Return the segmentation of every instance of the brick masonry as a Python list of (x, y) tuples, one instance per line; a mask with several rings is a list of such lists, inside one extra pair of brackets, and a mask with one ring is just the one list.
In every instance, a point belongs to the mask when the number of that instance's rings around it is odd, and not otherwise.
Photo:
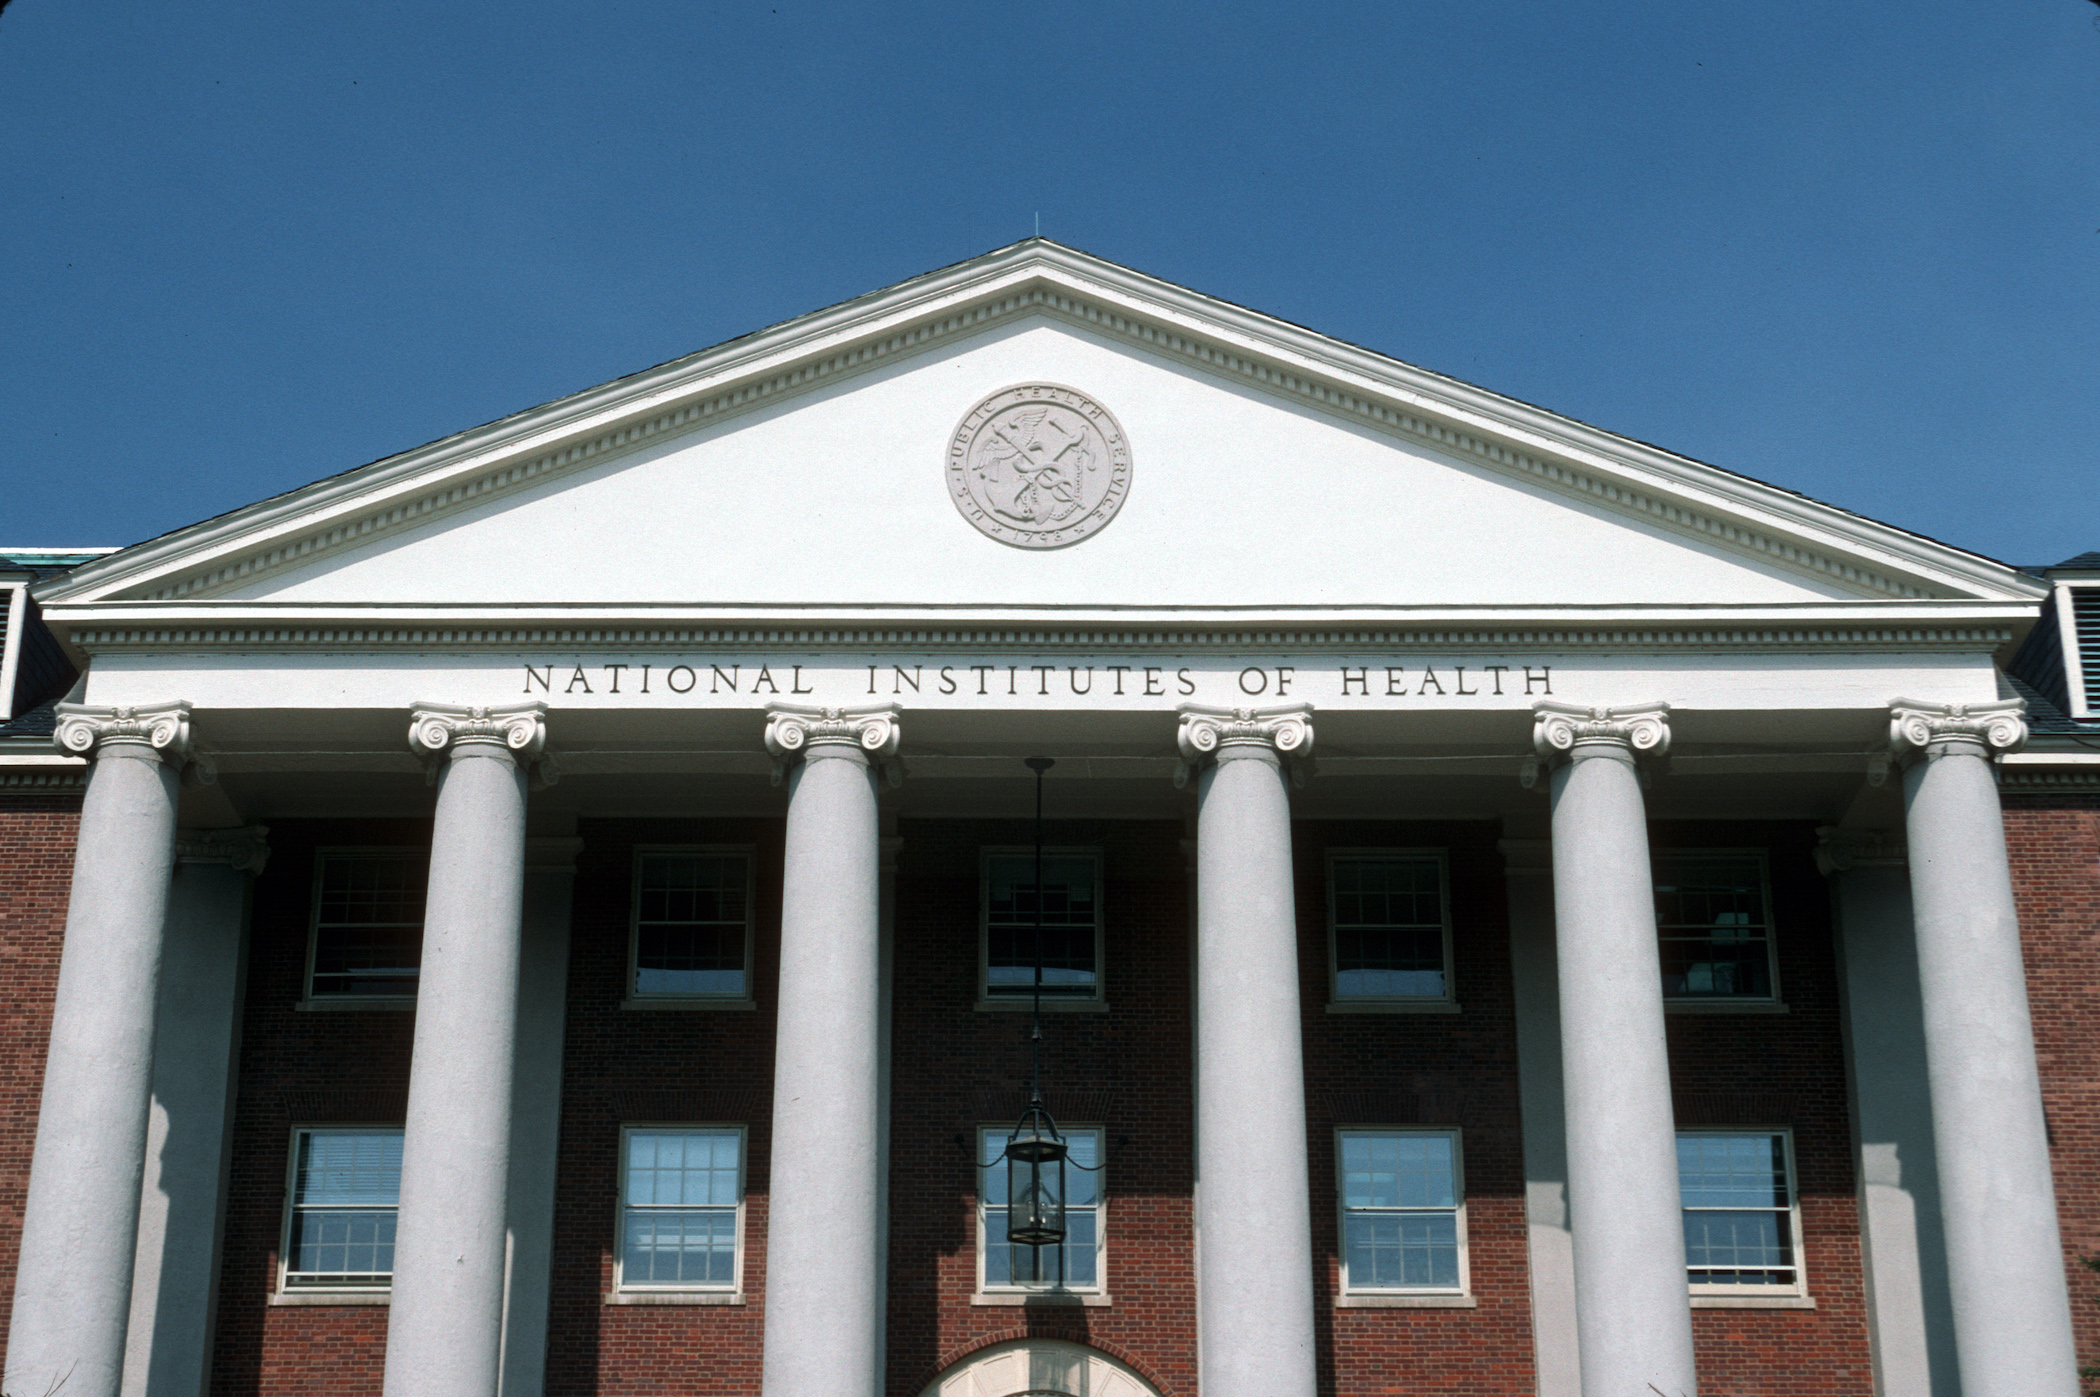
[[(777, 821), (584, 821), (571, 963), (549, 1393), (756, 1392), (763, 1315), (766, 1170), (781, 828)], [(1109, 1165), (1109, 1308), (973, 1306), (975, 1250), (970, 1130), (1006, 1110), (1025, 1074), (1025, 1015), (975, 1011), (978, 847), (1027, 840), (1026, 825), (907, 820), (898, 877), (894, 1074), (889, 1392), (911, 1397), (943, 1366), (986, 1344), (1028, 1333), (1077, 1338), (1119, 1355), (1176, 1397), (1193, 1394), (1189, 902), (1182, 829), (1170, 823), (1072, 822), (1053, 828), (1053, 841), (1099, 846), (1106, 856), (1109, 1014), (1052, 1017), (1045, 1066), (1067, 1112), (1127, 1139)], [(1330, 1299), (1338, 1282), (1332, 1129), (1374, 1115), (1463, 1128), (1475, 1310), (1318, 1310), (1322, 1392), (1522, 1393), (1532, 1383), (1506, 917), (1494, 825), (1299, 824), (1296, 831), (1317, 1279)], [(400, 1011), (318, 1013), (299, 1010), (316, 849), (335, 845), (427, 847), (427, 823), (285, 821), (273, 827), (274, 858), (256, 889), (214, 1391), (224, 1394), (378, 1392), (386, 1308), (272, 1306), (291, 1127), (305, 1121), (400, 1118), (413, 1017)], [(1701, 1311), (1695, 1316), (1704, 1391), (1715, 1397), (1869, 1390), (1827, 890), (1813, 869), (1806, 825), (1659, 825), (1657, 846), (1770, 847), (1785, 1016), (1671, 1017), (1672, 1062), (1681, 1115), (1714, 1124), (1785, 1124), (1794, 1128), (1814, 1311)], [(2100, 1251), (2100, 1196), (2087, 1177), (2100, 1142), (2100, 1063), (2082, 1041), (2100, 922), (2100, 799), (2009, 797), (2007, 815), (2069, 1259)], [(673, 1118), (749, 1125), (746, 1304), (721, 1307), (610, 1306), (619, 1124)], [(1328, 1015), (1324, 860), (1327, 848), (1398, 845), (1449, 850), (1460, 1016)], [(0, 956), (6, 957), (10, 1029), (0, 1077), (0, 1289), (11, 1286), (78, 808), (77, 796), (0, 797)], [(756, 861), (754, 1012), (622, 1010), (633, 848), (668, 842), (748, 845)], [(2100, 1275), (2071, 1266), (2083, 1359), (2100, 1363)]]
[(0, 978), (6, 992), (0, 996), (0, 1316), (11, 1312), (25, 1198), (38, 1112), (81, 803), (78, 793), (21, 794), (0, 791)]
[(2059, 1212), (2081, 1367), (2100, 1367), (2100, 1275), (2079, 1263), (2082, 1257), (2100, 1257), (2100, 1039), (2094, 1031), (2100, 1017), (2100, 795), (2008, 795), (2004, 802), (2011, 865), (2019, 912), (2040, 1072), (2051, 1142)]

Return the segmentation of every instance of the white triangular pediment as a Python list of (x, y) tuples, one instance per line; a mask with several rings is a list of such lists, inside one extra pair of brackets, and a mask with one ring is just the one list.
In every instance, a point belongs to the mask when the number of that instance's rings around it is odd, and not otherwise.
[[(1103, 610), (1713, 606), (1933, 599), (2024, 600), (2040, 589), (2008, 568), (1168, 286), (1050, 244), (1031, 242), (185, 530), (81, 570), (48, 595), (52, 603), (151, 602), (308, 608), (648, 606)], [(1110, 412), (1128, 448), (1127, 495), (1111, 521), (1068, 547), (1022, 549), (986, 536), (951, 499), (947, 449), (973, 408), (1000, 389), (1035, 383), (1065, 385)]]

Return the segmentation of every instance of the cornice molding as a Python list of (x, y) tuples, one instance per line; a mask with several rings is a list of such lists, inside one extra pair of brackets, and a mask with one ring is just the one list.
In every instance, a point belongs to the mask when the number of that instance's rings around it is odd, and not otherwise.
[(2003, 597), (2042, 593), (2014, 570), (1783, 490), (1608, 433), (1052, 244), (1030, 241), (308, 486), (85, 567), (49, 586), (51, 601), (142, 589), (152, 598), (203, 597), (639, 447), (952, 339), (1026, 315), (1052, 316), (1562, 493), (1610, 505), (1667, 529), (1874, 596), (1908, 598), (1976, 591)]
[(1015, 646), (1039, 648), (1224, 651), (1275, 648), (1353, 650), (1368, 647), (1437, 647), (1442, 649), (1795, 651), (1903, 650), (1987, 653), (2011, 642), (2013, 627), (2002, 625), (1843, 625), (1744, 627), (1529, 626), (1350, 629), (1325, 627), (1244, 629), (991, 627), (537, 626), (282, 625), (81, 627), (70, 632), (69, 642), (88, 655), (146, 650), (383, 652), (397, 650), (511, 650), (552, 647), (630, 651), (733, 647), (744, 650), (850, 651), (907, 647), (927, 649)]

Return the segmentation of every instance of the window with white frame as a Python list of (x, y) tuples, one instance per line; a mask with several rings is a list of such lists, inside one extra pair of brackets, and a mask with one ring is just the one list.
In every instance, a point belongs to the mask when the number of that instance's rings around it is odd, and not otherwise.
[(418, 983), (427, 885), (428, 855), (424, 851), (379, 850), (323, 850), (317, 861), (308, 995), (316, 999), (387, 998), (413, 997)]
[(1345, 1294), (1465, 1293), (1469, 1283), (1459, 1131), (1446, 1129), (1347, 1129), (1337, 1132), (1341, 1212), (1342, 1289)]
[(294, 1131), (289, 1201), (282, 1255), (282, 1288), (288, 1290), (384, 1290), (390, 1286), (393, 1266), (404, 1131), (397, 1127), (308, 1127)]
[(1043, 996), (1054, 999), (1099, 999), (1101, 992), (1102, 923), (1099, 857), (1091, 850), (1049, 849), (1043, 852), (1040, 893), (1036, 885), (1036, 859), (1033, 851), (992, 850), (985, 853), (983, 866), (982, 991), (987, 999), (1030, 998), (1034, 994), (1038, 949), (1038, 913), (1039, 909)]
[(1664, 993), (1667, 998), (1696, 1000), (1775, 999), (1777, 988), (1765, 855), (1752, 851), (1688, 851), (1657, 854), (1654, 889)]
[(1781, 1129), (1678, 1132), (1677, 1141), (1680, 1189), (1689, 1280), (1694, 1293), (1721, 1294), (1799, 1293), (1801, 1286), (1799, 1217), (1794, 1185), (1789, 1133)]
[(1335, 1000), (1448, 1001), (1451, 997), (1450, 934), (1444, 858), (1437, 851), (1344, 851), (1329, 856), (1329, 896), (1333, 989)]
[(620, 1247), (615, 1284), (622, 1290), (737, 1292), (740, 1288), (743, 1205), (744, 1130), (738, 1126), (634, 1126), (623, 1131)]
[(1008, 1164), (1002, 1157), (1013, 1128), (1008, 1125), (980, 1129), (978, 1225), (981, 1291), (1066, 1291), (1095, 1294), (1103, 1290), (1104, 1246), (1102, 1131), (1091, 1128), (1061, 1128), (1069, 1149), (1069, 1164), (1064, 1170), (1066, 1239), (1060, 1246), (1032, 1246), (1008, 1242)]
[(749, 855), (739, 851), (687, 850), (644, 850), (637, 854), (634, 901), (632, 993), (637, 997), (741, 999), (749, 996), (751, 873)]

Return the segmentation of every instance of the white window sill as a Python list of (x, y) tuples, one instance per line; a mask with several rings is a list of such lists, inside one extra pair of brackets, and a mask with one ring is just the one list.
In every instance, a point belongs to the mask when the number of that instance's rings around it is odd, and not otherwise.
[(630, 996), (622, 999), (619, 1006), (623, 1010), (656, 1011), (746, 1011), (755, 1009), (755, 1001), (748, 997), (663, 996)]
[(403, 996), (330, 996), (302, 998), (292, 1006), (299, 1012), (412, 1011), (416, 1005), (415, 995)]
[(648, 1291), (616, 1291), (603, 1295), (603, 1303), (608, 1306), (742, 1306), (747, 1302), (742, 1292)]
[(1461, 1014), (1463, 1006), (1453, 1001), (1430, 1000), (1364, 1000), (1333, 1000), (1326, 1005), (1326, 1012), (1332, 1014)]
[(1477, 1299), (1471, 1295), (1457, 1294), (1387, 1294), (1364, 1293), (1339, 1295), (1334, 1299), (1336, 1309), (1477, 1309)]
[(1690, 1307), (1695, 1310), (1706, 1309), (1760, 1310), (1814, 1310), (1818, 1307), (1813, 1297), (1793, 1295), (1733, 1295), (1695, 1294), (1690, 1297)]
[(1790, 1008), (1786, 1003), (1772, 1000), (1744, 999), (1739, 1000), (1718, 997), (1710, 999), (1664, 999), (1665, 1014), (1706, 1015), (1790, 1015)]
[(268, 1302), (272, 1306), (385, 1306), (390, 1304), (390, 1291), (378, 1290), (350, 1291), (315, 1290), (283, 1290), (271, 1295)]
[(974, 1306), (995, 1306), (1059, 1305), (1092, 1308), (1112, 1307), (1113, 1297), (1107, 1294), (1079, 1293), (1064, 1291), (1025, 1291), (1021, 1292), (978, 1292), (972, 1295), (970, 1303)]
[[(1056, 997), (1045, 995), (1040, 1006), (1045, 1013), (1108, 1013), (1111, 1007), (1105, 1000), (1073, 997)], [(1015, 1011), (1028, 1012), (1033, 1006), (1032, 996), (1023, 995), (979, 998), (974, 1007), (981, 1012)]]

